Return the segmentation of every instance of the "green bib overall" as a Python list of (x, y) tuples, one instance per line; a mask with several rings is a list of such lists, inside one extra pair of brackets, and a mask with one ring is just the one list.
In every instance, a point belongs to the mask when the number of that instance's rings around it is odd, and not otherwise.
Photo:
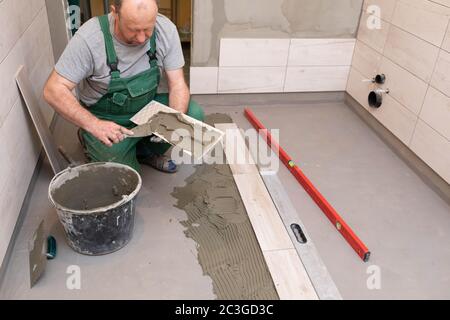
[[(111, 78), (107, 93), (96, 103), (88, 108), (99, 119), (114, 122), (129, 129), (137, 126), (129, 120), (153, 99), (168, 106), (169, 100), (168, 94), (157, 94), (157, 90), (161, 76), (156, 57), (156, 30), (152, 36), (150, 42), (150, 47), (147, 53), (149, 60), (149, 69), (131, 77), (125, 78), (121, 77), (119, 62), (110, 31), (108, 15), (99, 17), (100, 26), (104, 36), (107, 58), (107, 64), (111, 71)], [(170, 144), (150, 142), (150, 138), (129, 138), (109, 148), (83, 129), (82, 135), (89, 158), (94, 162), (115, 162), (128, 165), (137, 170), (141, 169), (137, 157), (143, 159), (151, 155), (162, 155), (170, 148)], [(193, 101), (190, 101), (188, 115), (203, 122), (204, 118), (203, 109)]]

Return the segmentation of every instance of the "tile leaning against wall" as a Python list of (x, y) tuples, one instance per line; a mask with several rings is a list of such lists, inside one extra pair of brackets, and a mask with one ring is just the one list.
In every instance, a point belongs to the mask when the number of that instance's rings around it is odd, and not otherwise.
[[(450, 182), (450, 142), (449, 138), (450, 122), (450, 79), (448, 75), (450, 71), (450, 31), (449, 27), (450, 17), (450, 0), (365, 0), (352, 63), (352, 68), (346, 90), (388, 129), (396, 135), (404, 144), (408, 146), (432, 168), (448, 182)], [(367, 98), (370, 91), (378, 88), (390, 90), (381, 109), (373, 109), (368, 106)], [(382, 87), (365, 82), (381, 72), (387, 76), (386, 82)], [(379, 23), (381, 29), (370, 28), (374, 21)]]
[(44, 0), (3, 0), (0, 4), (0, 27), (2, 31), (0, 35), (0, 74), (2, 74), (0, 81), (0, 133), (2, 137), (0, 141), (0, 175), (2, 183), (0, 187), (0, 263), (2, 263), (12, 235), (22, 204), (35, 168), (41, 147), (33, 125), (28, 115), (26, 107), (22, 102), (15, 81), (15, 75), (20, 65), (25, 65), (35, 92), (41, 104), (42, 110), (49, 124), (53, 114), (52, 109), (44, 103), (42, 92), (43, 87), (54, 65), (54, 61), (49, 30), (47, 13)]

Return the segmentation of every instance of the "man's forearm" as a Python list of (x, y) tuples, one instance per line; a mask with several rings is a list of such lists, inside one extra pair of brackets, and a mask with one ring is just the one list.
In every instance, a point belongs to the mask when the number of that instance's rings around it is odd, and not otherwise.
[(89, 131), (91, 126), (98, 120), (96, 117), (82, 106), (80, 104), (76, 98), (69, 89), (61, 86), (57, 88), (47, 88), (44, 92), (44, 96), (46, 100), (55, 110), (58, 113), (62, 116), (67, 120), (71, 122), (77, 126)]
[(75, 88), (76, 84), (60, 76), (54, 71), (50, 77), (44, 89), (44, 98), (55, 110), (59, 114), (67, 120), (90, 133), (97, 139), (107, 146), (111, 147), (115, 144), (119, 143), (124, 140), (128, 136), (134, 136), (133, 132), (113, 122), (99, 119), (81, 105), (71, 91)]
[(171, 88), (169, 95), (169, 106), (174, 109), (178, 111), (183, 113), (187, 113), (190, 99), (190, 92), (186, 84), (183, 83), (175, 87)]

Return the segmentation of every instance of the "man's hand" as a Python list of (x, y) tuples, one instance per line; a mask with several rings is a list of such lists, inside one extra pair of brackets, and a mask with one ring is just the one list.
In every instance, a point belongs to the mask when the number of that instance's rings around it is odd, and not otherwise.
[(135, 134), (131, 131), (113, 122), (98, 119), (93, 123), (85, 129), (104, 144), (109, 147), (113, 147), (113, 144), (117, 144), (123, 141), (126, 137), (125, 135), (129, 136), (133, 136)]

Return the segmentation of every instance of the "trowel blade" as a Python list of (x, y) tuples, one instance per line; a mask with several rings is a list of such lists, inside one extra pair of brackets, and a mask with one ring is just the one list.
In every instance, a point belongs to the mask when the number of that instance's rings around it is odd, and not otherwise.
[(151, 128), (149, 124), (145, 124), (136, 127), (130, 130), (135, 134), (132, 136), (128, 136), (131, 138), (141, 138), (149, 136), (151, 136), (154, 134), (151, 132)]
[(31, 289), (38, 281), (42, 276), (45, 270), (47, 263), (46, 250), (46, 237), (44, 229), (44, 221), (42, 221), (30, 240), (29, 243), (29, 249), (30, 285)]

